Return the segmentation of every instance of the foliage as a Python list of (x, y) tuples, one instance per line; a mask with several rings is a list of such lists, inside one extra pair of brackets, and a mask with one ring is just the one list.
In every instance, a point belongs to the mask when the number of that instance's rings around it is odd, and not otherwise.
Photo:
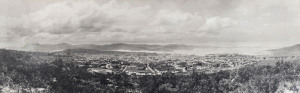
[(16, 52), (12, 53), (5, 50), (1, 50), (0, 55), (0, 85), (7, 86), (20, 86), (24, 88), (47, 88), (49, 92), (70, 93), (94, 93), (113, 92), (120, 93), (136, 91), (146, 93), (164, 93), (181, 92), (191, 93), (198, 92), (202, 93), (229, 92), (234, 92), (238, 93), (243, 92), (249, 92), (253, 93), (260, 92), (272, 93), (277, 91), (280, 82), (289, 81), (297, 81), (300, 73), (300, 66), (289, 62), (278, 61), (275, 66), (249, 66), (234, 70), (226, 71), (220, 71), (212, 74), (200, 73), (195, 72), (190, 75), (176, 75), (172, 73), (165, 73), (161, 75), (150, 75), (142, 76), (128, 75), (124, 73), (116, 74), (105, 74), (89, 73), (86, 68), (77, 67), (72, 63), (61, 60), (55, 60), (50, 63), (42, 63), (38, 64), (25, 62), (18, 59), (23, 59), (30, 56), (26, 53)]

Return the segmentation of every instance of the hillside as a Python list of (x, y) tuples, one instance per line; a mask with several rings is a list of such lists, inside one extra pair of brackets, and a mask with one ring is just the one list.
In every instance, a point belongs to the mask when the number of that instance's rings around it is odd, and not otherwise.
[(200, 47), (211, 47), (203, 45), (201, 46), (190, 45), (178, 44), (160, 45), (156, 45), (138, 44), (127, 44), (121, 43), (102, 45), (86, 44), (78, 45), (74, 45), (63, 43), (61, 44), (30, 44), (23, 48), (23, 50), (30, 51), (38, 51), (47, 52), (64, 50), (69, 49), (91, 49), (105, 51), (123, 50), (134, 51), (166, 51), (185, 50), (191, 50)]
[(296, 45), (291, 46), (278, 49), (272, 49), (267, 51), (271, 51), (274, 55), (289, 56), (300, 56), (300, 44), (296, 44)]
[(151, 56), (155, 55), (159, 55), (157, 53), (153, 53), (141, 52), (130, 52), (114, 51), (106, 51), (91, 49), (83, 49), (80, 48), (76, 49), (67, 49), (63, 51), (51, 52), (54, 53), (68, 53), (66, 52), (70, 53), (85, 54), (97, 54), (112, 55), (134, 55), (132, 54), (141, 55), (153, 55)]

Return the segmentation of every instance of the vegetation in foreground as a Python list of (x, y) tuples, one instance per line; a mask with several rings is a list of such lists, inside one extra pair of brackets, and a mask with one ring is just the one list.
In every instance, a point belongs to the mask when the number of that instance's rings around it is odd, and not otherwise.
[(300, 65), (288, 62), (278, 61), (275, 66), (249, 66), (234, 70), (226, 71), (222, 71), (210, 74), (200, 73), (194, 73), (191, 75), (175, 75), (171, 73), (167, 73), (160, 75), (138, 76), (132, 75), (128, 75), (124, 73), (118, 74), (100, 74), (94, 73), (94, 74), (87, 72), (86, 68), (80, 68), (71, 63), (65, 62), (58, 59), (48, 63), (35, 63), (25, 62), (30, 56), (22, 52), (13, 52), (6, 50), (2, 50), (0, 55), (0, 87), (3, 93), (5, 87), (17, 91), (25, 92), (29, 89), (40, 88), (46, 88), (43, 92), (58, 93), (93, 93), (114, 92), (118, 93), (131, 92), (156, 93), (163, 93), (180, 92), (193, 93), (198, 92), (205, 93), (220, 92), (225, 93), (229, 92), (240, 93), (242, 92), (251, 93), (263, 92), (270, 93), (286, 91), (298, 91), (299, 84), (294, 82), (299, 82)]

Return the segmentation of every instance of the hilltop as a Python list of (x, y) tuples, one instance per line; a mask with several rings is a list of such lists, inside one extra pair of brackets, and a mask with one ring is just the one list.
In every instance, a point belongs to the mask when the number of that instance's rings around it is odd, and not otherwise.
[(280, 48), (281, 49), (273, 49), (267, 51), (270, 51), (275, 55), (292, 56), (300, 56), (300, 44), (297, 44), (292, 46)]

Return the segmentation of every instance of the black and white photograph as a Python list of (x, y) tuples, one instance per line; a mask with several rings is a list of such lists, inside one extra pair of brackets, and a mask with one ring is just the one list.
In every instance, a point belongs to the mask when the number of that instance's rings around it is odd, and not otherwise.
[(300, 93), (300, 0), (0, 0), (0, 93)]

